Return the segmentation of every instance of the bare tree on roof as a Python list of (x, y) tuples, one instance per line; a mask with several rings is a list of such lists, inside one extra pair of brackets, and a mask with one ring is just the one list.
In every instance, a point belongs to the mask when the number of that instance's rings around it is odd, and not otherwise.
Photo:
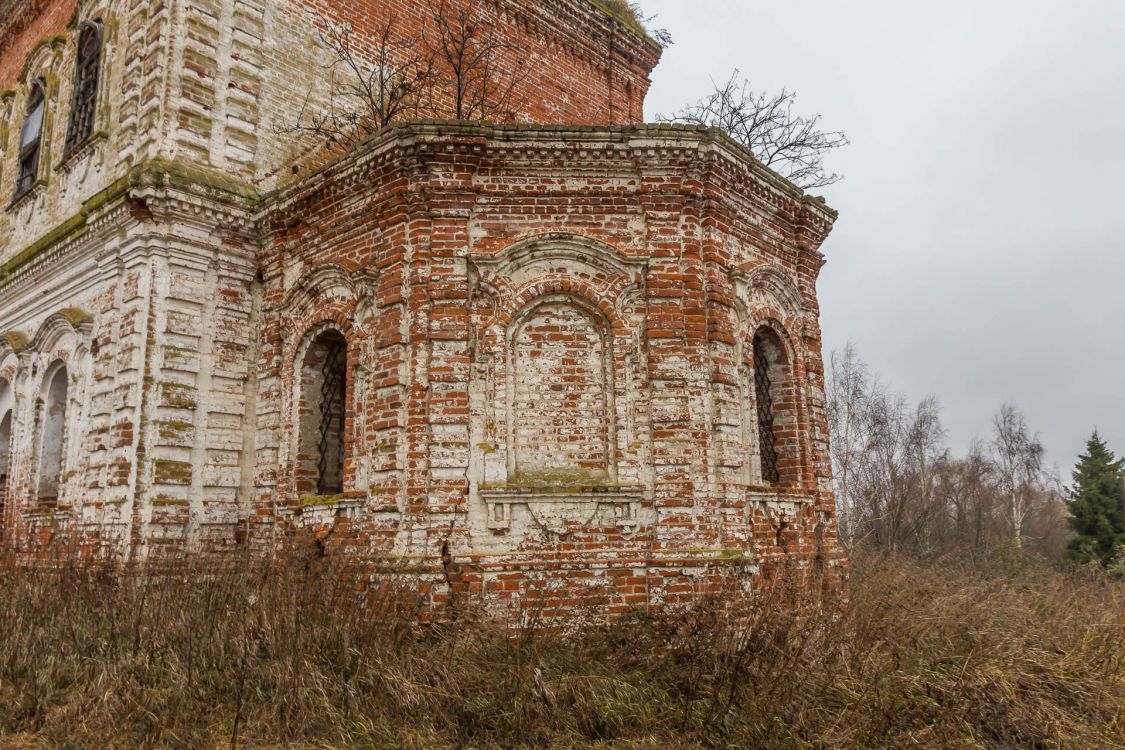
[(845, 132), (822, 130), (820, 114), (806, 117), (794, 113), (796, 93), (784, 89), (776, 95), (754, 92), (747, 80), (739, 78), (740, 72), (736, 69), (725, 83), (714, 82), (714, 91), (697, 102), (667, 116), (658, 114), (658, 119), (668, 122), (699, 125), (719, 128), (748, 149), (765, 165), (800, 187), (807, 189), (824, 187), (838, 182), (843, 176), (827, 170), (823, 161), (825, 154), (849, 144)]
[(360, 34), (350, 22), (337, 23), (323, 15), (314, 19), (320, 43), (328, 54), (324, 65), (327, 79), (323, 103), (312, 104), (316, 91), (309, 92), (296, 123), (285, 131), (314, 135), (332, 149), (347, 149), (395, 120), (428, 116), (427, 94), (435, 81), (435, 57), (422, 42), (423, 37), (399, 34), (393, 17), (379, 26), (373, 34)]
[(432, 27), (426, 34), (426, 44), (432, 51), (438, 83), (431, 89), (433, 109), (437, 116), (447, 116), (459, 120), (488, 120), (511, 121), (523, 104), (518, 89), (529, 73), (526, 51), (519, 46), (506, 41), (493, 22), (471, 3), (452, 5), (446, 0), (432, 0), (429, 5)]

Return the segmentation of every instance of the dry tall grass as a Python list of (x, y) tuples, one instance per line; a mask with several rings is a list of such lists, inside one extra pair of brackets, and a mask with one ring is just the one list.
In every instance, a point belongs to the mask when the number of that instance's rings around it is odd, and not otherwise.
[(0, 565), (0, 745), (6, 747), (151, 748), (375, 748), (1002, 747), (1120, 747), (1125, 736), (1125, 586), (1095, 574), (1062, 571), (1014, 560), (983, 567), (890, 560), (858, 566), (849, 604), (806, 600), (797, 608), (773, 606), (767, 595), (752, 626), (736, 630), (714, 606), (663, 619), (638, 615), (607, 626), (588, 621), (568, 634), (505, 631), (481, 621), (419, 627), (409, 614), (363, 611), (335, 595), (330, 571), (288, 566), (178, 564), (169, 568), (113, 575), (67, 564), (51, 572)]

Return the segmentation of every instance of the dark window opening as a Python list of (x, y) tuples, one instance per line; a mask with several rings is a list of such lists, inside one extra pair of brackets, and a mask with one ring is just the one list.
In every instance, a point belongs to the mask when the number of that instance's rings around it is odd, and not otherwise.
[(771, 362), (767, 352), (763, 334), (759, 333), (755, 336), (753, 344), (753, 358), (759, 451), (761, 466), (761, 479), (774, 485), (780, 482), (780, 467), (775, 426), (774, 385), (770, 372)]
[(38, 178), (45, 110), (45, 85), (43, 79), (37, 79), (32, 85), (29, 93), (25, 116), (20, 134), (19, 149), (19, 168), (14, 197), (17, 200), (32, 190)]
[(96, 114), (96, 100), (100, 73), (102, 42), (102, 30), (98, 23), (86, 22), (82, 26), (78, 47), (71, 109), (65, 147), (67, 154), (80, 145), (93, 134)]
[(297, 470), (297, 488), (300, 493), (327, 496), (342, 494), (344, 490), (346, 415), (346, 402), (348, 386), (346, 340), (340, 332), (332, 330), (321, 334), (311, 344), (302, 363), (298, 429), (299, 435)]

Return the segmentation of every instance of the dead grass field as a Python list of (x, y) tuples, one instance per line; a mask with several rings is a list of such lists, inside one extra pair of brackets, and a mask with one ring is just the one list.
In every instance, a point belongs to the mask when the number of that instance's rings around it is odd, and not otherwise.
[(798, 608), (774, 606), (768, 594), (749, 628), (735, 628), (715, 606), (660, 619), (638, 615), (610, 625), (579, 619), (569, 633), (504, 632), (484, 621), (421, 626), (402, 616), (373, 617), (331, 594), (328, 571), (310, 572), (301, 565), (266, 569), (247, 564), (203, 571), (201, 563), (183, 563), (170, 570), (110, 576), (66, 564), (49, 573), (0, 564), (0, 746), (7, 748), (695, 748), (795, 747), (1125, 748), (1125, 584), (1089, 571), (1061, 570), (1009, 556), (986, 563), (867, 561), (854, 565), (850, 601), (806, 601)]

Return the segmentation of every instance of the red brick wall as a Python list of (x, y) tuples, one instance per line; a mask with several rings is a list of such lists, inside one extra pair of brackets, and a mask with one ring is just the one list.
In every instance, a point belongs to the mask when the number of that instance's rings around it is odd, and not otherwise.
[(76, 6), (77, 0), (10, 0), (0, 4), (0, 91), (14, 87), (28, 57), (37, 44), (48, 37), (65, 33)]
[[(509, 47), (500, 54), (500, 81), (514, 75), (522, 78), (515, 100), (520, 103), (516, 119), (528, 122), (575, 124), (625, 124), (643, 121), (643, 106), (650, 82), (648, 77), (660, 57), (659, 47), (585, 0), (448, 0), (450, 9), (467, 5), (494, 24), (497, 35)], [(332, 0), (290, 0), (296, 12), (307, 11), (314, 17), (355, 24), (356, 39), (376, 37), (393, 13), (396, 32), (402, 36), (435, 38), (430, 6), (439, 0)]]
[[(536, 603), (547, 614), (594, 602), (608, 611), (686, 601), (739, 579), (753, 580), (788, 569), (834, 581), (844, 563), (835, 533), (815, 284), (823, 259), (818, 250), (834, 214), (754, 165), (727, 142), (697, 130), (482, 128), (407, 126), (284, 195), (268, 208), (263, 264), (270, 321), (261, 380), (282, 395), (292, 390), (291, 360), (307, 333), (327, 318), (348, 329), (349, 350), (368, 382), (355, 384), (348, 481), (357, 504), (345, 524), (338, 508), (298, 512), (284, 449), (290, 427), (287, 406), (276, 408), (282, 448), (277, 477), (263, 484), (254, 538), (271, 540), (275, 531), (318, 533), (328, 554), (349, 556), (408, 555), (431, 575), (434, 602)], [(745, 379), (753, 334), (763, 324), (778, 330), (788, 353), (777, 394), (783, 482), (770, 486), (757, 479), (753, 411)], [(603, 444), (615, 478), (576, 487), (558, 471), (595, 469)], [(343, 277), (374, 279), (367, 296), (336, 280), (319, 291), (304, 279), (338, 265)], [(556, 459), (543, 481), (518, 475), (522, 455)]]

